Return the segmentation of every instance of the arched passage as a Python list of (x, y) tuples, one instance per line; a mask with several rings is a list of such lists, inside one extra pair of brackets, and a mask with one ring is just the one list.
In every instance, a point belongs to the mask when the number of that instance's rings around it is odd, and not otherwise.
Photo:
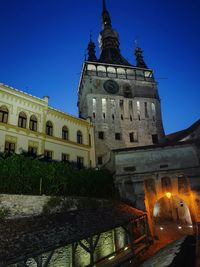
[(160, 223), (168, 221), (171, 222), (175, 222), (183, 224), (192, 224), (191, 215), (190, 216), (190, 211), (185, 201), (184, 201), (180, 198), (177, 196), (171, 195), (170, 192), (167, 198), (167, 195), (166, 195), (158, 200), (155, 204), (154, 207), (153, 211), (154, 221), (156, 222), (160, 222)]
[(155, 202), (153, 210), (154, 235), (160, 240), (167, 243), (180, 238), (185, 235), (193, 234), (193, 229), (191, 216), (190, 211), (186, 202), (178, 196), (172, 194), (168, 192), (165, 195)]

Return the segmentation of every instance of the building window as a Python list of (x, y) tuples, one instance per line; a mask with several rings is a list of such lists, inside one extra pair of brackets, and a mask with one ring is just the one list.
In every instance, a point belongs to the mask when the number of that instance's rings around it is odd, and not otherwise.
[(153, 144), (158, 144), (159, 143), (158, 136), (159, 135), (156, 134), (152, 135), (152, 140)]
[(65, 162), (69, 162), (69, 154), (62, 153), (62, 161)]
[(77, 143), (79, 144), (83, 144), (83, 137), (81, 131), (77, 131)]
[(98, 138), (103, 140), (104, 138), (104, 132), (103, 131), (99, 131), (98, 134)]
[(18, 123), (18, 127), (25, 128), (26, 128), (27, 121), (27, 117), (25, 113), (24, 112), (20, 112), (19, 114)]
[(145, 114), (145, 118), (148, 118), (149, 117), (148, 113), (147, 102), (144, 102)]
[(53, 153), (52, 151), (46, 150), (45, 149), (44, 154), (45, 159), (50, 160), (52, 159)]
[(37, 131), (37, 119), (33, 114), (30, 118), (30, 122), (29, 126), (30, 130), (35, 131)]
[(63, 126), (62, 131), (62, 139), (67, 140), (68, 140), (69, 136), (68, 128), (65, 126)]
[(112, 119), (114, 122), (115, 117), (113, 113), (112, 115)]
[(5, 106), (1, 106), (0, 109), (0, 122), (4, 123), (8, 123), (8, 110)]
[(46, 135), (53, 136), (53, 125), (51, 121), (47, 121), (46, 126)]
[(84, 166), (84, 158), (82, 157), (77, 156), (77, 165), (78, 169), (82, 169)]
[(121, 120), (124, 120), (123, 114), (121, 114)]
[(103, 164), (103, 160), (102, 156), (99, 156), (97, 160), (98, 165), (102, 165)]
[(15, 151), (15, 143), (11, 143), (6, 141), (5, 144), (5, 152), (11, 154), (9, 153), (14, 153)]
[(131, 143), (134, 142), (138, 142), (138, 134), (136, 132), (133, 132), (129, 133), (129, 138)]
[(36, 156), (37, 154), (37, 147), (35, 147), (29, 146), (28, 149), (28, 154), (31, 155)]
[(130, 121), (132, 121), (133, 120), (131, 114), (130, 117)]
[(91, 146), (91, 135), (89, 134), (88, 136), (89, 146)]

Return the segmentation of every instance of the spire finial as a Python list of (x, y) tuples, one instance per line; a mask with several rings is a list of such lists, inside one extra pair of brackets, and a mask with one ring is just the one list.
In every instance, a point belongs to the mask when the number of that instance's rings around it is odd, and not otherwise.
[(106, 11), (107, 10), (106, 6), (106, 2), (107, 1), (103, 0), (103, 11)]
[(136, 62), (136, 66), (142, 68), (146, 68), (146, 69), (148, 68), (145, 62), (144, 61), (142, 53), (143, 53), (142, 49), (141, 48), (137, 46), (135, 49)]

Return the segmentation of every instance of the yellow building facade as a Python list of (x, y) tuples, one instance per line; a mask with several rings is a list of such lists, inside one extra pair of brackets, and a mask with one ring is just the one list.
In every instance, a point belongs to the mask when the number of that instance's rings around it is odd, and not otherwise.
[(28, 152), (32, 154), (43, 155), (49, 159), (61, 161), (60, 160), (77, 162), (79, 165), (83, 165), (86, 167), (95, 167), (94, 132), (93, 125), (88, 121), (77, 118), (53, 108), (48, 105), (48, 97), (39, 98), (13, 88), (3, 84), (0, 84), (0, 152), (10, 152), (21, 153), (24, 151)]

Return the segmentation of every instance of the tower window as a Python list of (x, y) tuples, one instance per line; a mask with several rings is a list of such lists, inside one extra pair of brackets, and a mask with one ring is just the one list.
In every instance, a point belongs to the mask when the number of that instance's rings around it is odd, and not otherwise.
[(151, 103), (152, 114), (152, 118), (154, 122), (155, 121), (155, 117), (156, 113), (155, 104), (153, 103)]
[(115, 133), (115, 140), (121, 140), (121, 133)]
[(115, 118), (114, 114), (112, 114), (112, 120), (116, 119)]
[(51, 121), (47, 121), (46, 126), (46, 135), (53, 136), (53, 125)]
[(96, 110), (96, 98), (93, 98), (92, 101), (93, 112), (97, 111)]
[(136, 132), (133, 132), (129, 133), (129, 138), (131, 143), (136, 142), (138, 142), (138, 134)]
[(138, 118), (140, 121), (140, 103), (141, 102), (137, 101), (137, 112)]
[(132, 121), (133, 120), (131, 114), (130, 117), (130, 121)]
[(147, 106), (147, 102), (144, 102), (145, 114), (145, 118), (148, 118), (149, 117), (148, 112)]
[(98, 138), (103, 140), (104, 138), (104, 132), (103, 131), (99, 131), (98, 134)]
[(122, 111), (124, 108), (124, 101), (123, 100), (119, 100), (119, 105)]
[(121, 120), (123, 120), (124, 119), (122, 113), (121, 116)]
[(8, 110), (5, 106), (1, 106), (3, 107), (0, 107), (0, 122), (4, 123), (8, 123)]
[(152, 135), (152, 140), (153, 144), (158, 144), (159, 143), (158, 136), (159, 135), (156, 134)]
[(132, 112), (133, 110), (133, 104), (131, 100), (129, 102), (129, 111)]
[(77, 131), (77, 143), (79, 144), (83, 144), (83, 137), (81, 131)]
[(27, 121), (27, 117), (25, 113), (24, 112), (20, 112), (19, 115), (18, 122), (18, 126), (22, 128), (26, 128)]
[(31, 131), (37, 131), (37, 119), (33, 114), (30, 118), (30, 120), (29, 127)]
[(95, 119), (96, 115), (94, 111), (93, 114), (93, 119)]

